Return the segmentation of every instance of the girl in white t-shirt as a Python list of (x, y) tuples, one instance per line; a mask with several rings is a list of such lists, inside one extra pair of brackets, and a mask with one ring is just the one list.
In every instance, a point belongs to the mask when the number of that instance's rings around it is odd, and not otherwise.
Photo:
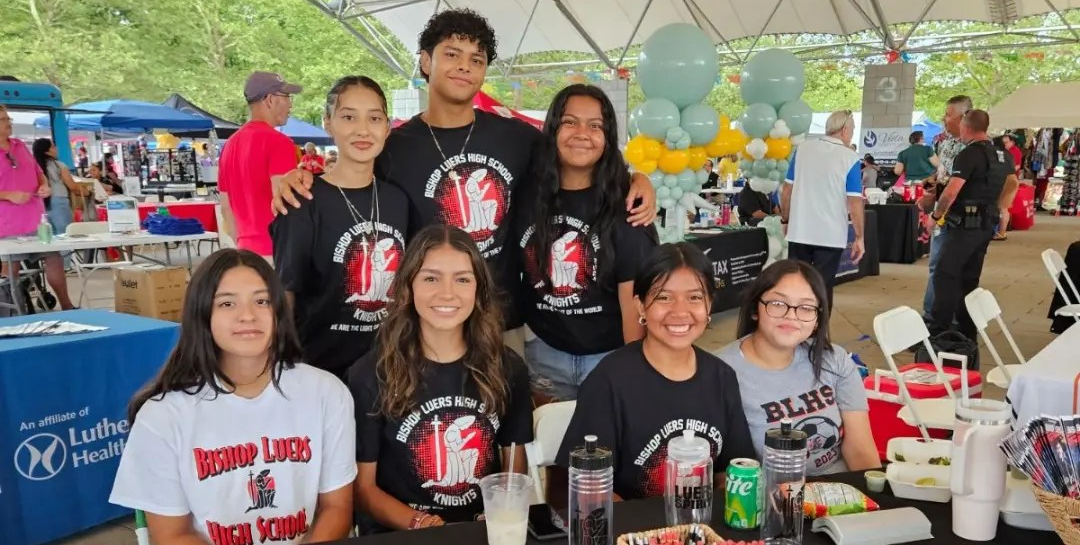
[(129, 409), (130, 432), (109, 502), (144, 511), (154, 544), (293, 543), (333, 540), (346, 537), (353, 523), (351, 487), (356, 475), (354, 405), (346, 386), (333, 375), (301, 363), (299, 346), (282, 285), (264, 259), (249, 251), (228, 249), (211, 254), (194, 274), (186, 295), (179, 342), (158, 376), (132, 399)]

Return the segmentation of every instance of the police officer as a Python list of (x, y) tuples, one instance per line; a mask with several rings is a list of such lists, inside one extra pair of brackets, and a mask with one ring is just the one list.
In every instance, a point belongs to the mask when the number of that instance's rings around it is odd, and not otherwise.
[(934, 273), (934, 300), (932, 310), (931, 334), (936, 334), (948, 330), (954, 319), (958, 322), (960, 332), (970, 339), (975, 339), (976, 329), (963, 303), (963, 298), (978, 286), (986, 252), (993, 235), (993, 222), (998, 213), (997, 203), (1007, 178), (1015, 177), (1013, 161), (1009, 153), (993, 145), (988, 136), (989, 116), (986, 111), (974, 109), (964, 114), (960, 127), (961, 137), (968, 145), (954, 160), (950, 179), (931, 215), (932, 220), (945, 223), (949, 230), (949, 237), (943, 242), (940, 259)]

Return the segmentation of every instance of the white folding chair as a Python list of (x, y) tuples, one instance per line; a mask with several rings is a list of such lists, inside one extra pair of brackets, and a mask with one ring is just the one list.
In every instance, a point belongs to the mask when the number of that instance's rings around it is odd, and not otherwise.
[(536, 500), (542, 504), (545, 500), (544, 488), (541, 482), (541, 469), (553, 465), (564, 436), (568, 427), (576, 406), (576, 401), (567, 401), (543, 405), (533, 410), (534, 422), (534, 440), (524, 446), (529, 467), (529, 473), (533, 480)]
[[(91, 305), (95, 301), (111, 300), (107, 297), (92, 298), (87, 295), (86, 286), (93, 273), (102, 270), (110, 270), (125, 266), (131, 265), (132, 261), (100, 262), (88, 263), (84, 261), (80, 252), (73, 252), (72, 265), (81, 283), (79, 300), (77, 304), (81, 307), (84, 300), (88, 300)], [(85, 236), (109, 233), (108, 221), (98, 221), (96, 222), (75, 222), (68, 225), (66, 232), (67, 236), (76, 235)], [(94, 249), (94, 256), (102, 249)]]
[[(993, 294), (988, 290), (981, 288), (976, 288), (965, 297), (965, 305), (972, 320), (997, 366), (987, 374), (987, 381), (1004, 389), (1008, 388), (1012, 378), (1026, 362), (1009, 330), (1001, 316), (1001, 309)], [(996, 349), (989, 336), (987, 329), (991, 320), (995, 321), (1005, 337), (1019, 363), (1006, 365)]]
[[(1070, 316), (1080, 323), (1080, 293), (1066, 270), (1066, 265), (1060, 253), (1053, 249), (1047, 249), (1041, 254), (1044, 265), (1047, 270), (1058, 293), (1062, 297), (1064, 305), (1054, 313), (1058, 316)], [(1071, 290), (1072, 299), (1066, 292), (1059, 278), (1064, 277)]]
[[(950, 382), (951, 377), (944, 373), (941, 360), (929, 341), (930, 336), (923, 319), (918, 312), (908, 306), (900, 306), (874, 317), (874, 331), (877, 341), (883, 352), (890, 371), (879, 370), (875, 372), (875, 381), (880, 380), (880, 375), (892, 375), (897, 382), (900, 398), (904, 405), (896, 415), (908, 425), (918, 427), (924, 439), (931, 440), (926, 428), (952, 430), (954, 425), (955, 409), (955, 395)], [(912, 399), (908, 391), (903, 375), (899, 371), (893, 356), (921, 342), (928, 352), (937, 371), (937, 379), (943, 383), (948, 394), (946, 398), (924, 399)]]

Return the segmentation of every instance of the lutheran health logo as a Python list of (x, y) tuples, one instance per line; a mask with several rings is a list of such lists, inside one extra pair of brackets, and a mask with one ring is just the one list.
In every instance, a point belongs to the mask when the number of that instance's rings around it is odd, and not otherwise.
[[(112, 421), (106, 417), (89, 427), (71, 426), (63, 433), (40, 431), (24, 439), (15, 449), (13, 459), (16, 471), (24, 478), (34, 481), (45, 481), (53, 478), (69, 466), (76, 469), (120, 457), (123, 450), (129, 428), (127, 420)], [(50, 416), (37, 421), (24, 422), (20, 427), (21, 431), (37, 430), (77, 418), (74, 411)], [(89, 412), (88, 407), (78, 411), (85, 416)]]

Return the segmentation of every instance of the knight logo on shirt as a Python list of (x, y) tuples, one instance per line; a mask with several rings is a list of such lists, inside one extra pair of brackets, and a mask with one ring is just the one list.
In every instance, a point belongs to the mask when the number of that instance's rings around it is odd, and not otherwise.
[(404, 237), (396, 228), (382, 223), (371, 224), (365, 222), (352, 228), (341, 236), (337, 244), (333, 258), (335, 262), (344, 264), (344, 305), (351, 310), (352, 318), (360, 324), (334, 324), (331, 329), (354, 331), (374, 331), (385, 317), (387, 304), (392, 297), (391, 288), (392, 282), (404, 256)]
[(507, 168), (498, 160), (479, 153), (467, 153), (453, 156), (441, 164), (428, 178), (425, 189), (425, 197), (433, 199), (438, 210), (437, 219), (444, 223), (461, 229), (470, 234), (485, 258), (495, 256), (502, 249), (494, 247), (496, 232), (506, 218), (510, 203), (510, 185), (514, 178)]
[(271, 507), (272, 508), (278, 507), (274, 503), (274, 498), (276, 494), (276, 483), (269, 469), (259, 471), (257, 475), (253, 472), (249, 472), (249, 479), (247, 485), (247, 491), (252, 503), (245, 512)]
[(547, 260), (548, 266), (548, 276), (551, 282), (550, 287), (537, 269), (535, 256), (537, 251), (534, 227), (529, 227), (521, 239), (521, 246), (525, 251), (525, 268), (534, 289), (543, 294), (543, 302), (537, 304), (565, 314), (583, 314), (582, 309), (573, 308), (581, 302), (581, 293), (597, 282), (597, 258), (600, 248), (598, 236), (590, 235), (590, 226), (577, 218), (566, 216), (556, 216), (553, 220), (555, 237)]
[(407, 445), (412, 452), (414, 471), (421, 488), (428, 490), (435, 506), (460, 507), (479, 500), (478, 481), (488, 473), (495, 460), (492, 447), (500, 424), (496, 415), (483, 415), (483, 404), (468, 396), (446, 396), (430, 400), (404, 419), (395, 438)]

